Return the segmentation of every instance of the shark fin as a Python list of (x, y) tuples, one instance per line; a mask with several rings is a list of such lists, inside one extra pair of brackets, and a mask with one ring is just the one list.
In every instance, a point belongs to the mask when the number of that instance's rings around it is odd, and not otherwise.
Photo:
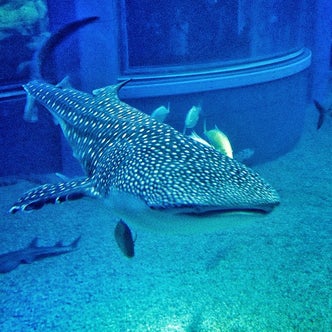
[(317, 130), (320, 129), (325, 119), (325, 115), (327, 111), (325, 109), (317, 100), (314, 100), (314, 102), (315, 106), (319, 113), (319, 116), (317, 124)]
[(85, 178), (83, 179), (78, 179), (66, 182), (63, 182), (55, 184), (46, 184), (35, 188), (27, 192), (13, 205), (9, 211), (11, 213), (15, 213), (20, 210), (25, 211), (37, 210), (41, 208), (46, 204), (54, 203), (61, 203), (67, 200), (75, 200), (80, 198), (86, 195), (97, 195), (93, 188), (93, 181), (89, 178)]
[(41, 79), (48, 81), (52, 81), (52, 79), (47, 73), (49, 68), (50, 58), (57, 46), (59, 45), (66, 39), (80, 29), (88, 25), (97, 21), (100, 18), (96, 16), (92, 16), (69, 23), (64, 26), (44, 40), (39, 49), (35, 52), (34, 56), (34, 60), (32, 64), (32, 70), (34, 74), (34, 78)]
[(70, 245), (70, 246), (72, 249), (76, 249), (79, 241), (80, 241), (81, 237), (82, 236), (77, 237)]
[(63, 247), (63, 243), (61, 240), (59, 241), (55, 244), (55, 247)]
[[(105, 99), (105, 96), (112, 96), (112, 95), (118, 99), (118, 93), (121, 88), (131, 80), (129, 79), (130, 80), (126, 80), (115, 85), (111, 85), (101, 88), (93, 90), (92, 93), (96, 98), (101, 100)], [(109, 99), (105, 102), (109, 103)]]
[(1, 262), (0, 269), (0, 273), (7, 273), (15, 269), (16, 268), (20, 265), (20, 260), (18, 259), (8, 259), (6, 260)]
[(37, 248), (38, 246), (37, 247), (38, 239), (36, 236), (31, 242), (28, 247), (31, 248)]
[(73, 88), (70, 82), (69, 76), (68, 75), (64, 77), (56, 86), (57, 88), (66, 89), (66, 88), (71, 89)]
[(23, 258), (21, 260), (22, 263), (30, 264), (34, 262), (36, 259), (35, 255), (28, 255)]

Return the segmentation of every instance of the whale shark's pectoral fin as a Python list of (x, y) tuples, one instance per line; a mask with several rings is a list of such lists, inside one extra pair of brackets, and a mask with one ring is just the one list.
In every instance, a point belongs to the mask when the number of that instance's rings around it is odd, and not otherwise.
[(87, 195), (91, 196), (98, 195), (94, 191), (93, 184), (93, 180), (89, 178), (81, 179), (72, 180), (67, 182), (63, 182), (55, 184), (46, 184), (35, 188), (27, 192), (13, 205), (9, 211), (11, 213), (15, 213), (19, 211), (28, 211), (37, 210), (41, 208), (46, 204), (50, 204), (61, 203), (67, 200), (75, 200)]

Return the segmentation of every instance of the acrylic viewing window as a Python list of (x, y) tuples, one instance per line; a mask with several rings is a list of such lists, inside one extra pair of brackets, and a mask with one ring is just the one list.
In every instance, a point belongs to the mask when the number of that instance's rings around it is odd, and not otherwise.
[(120, 9), (120, 44), (121, 74), (142, 73), (162, 73), (193, 70), (206, 67), (213, 68), (236, 63), (243, 63), (281, 56), (297, 50), (303, 47), (303, 34), (304, 6), (303, 1), (297, 1), (290, 3), (278, 0), (240, 0), (236, 1), (198, 0), (193, 1), (163, 0), (158, 1), (140, 0), (123, 0)]

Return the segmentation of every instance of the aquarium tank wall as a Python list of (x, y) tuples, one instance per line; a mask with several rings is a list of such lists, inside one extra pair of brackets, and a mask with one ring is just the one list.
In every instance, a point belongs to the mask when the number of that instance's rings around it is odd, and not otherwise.
[[(328, 3), (323, 1), (295, 1), (291, 3), (275, 0), (252, 0), (222, 1), (215, 0), (179, 1), (172, 0), (153, 2), (145, 0), (127, 0), (89, 2), (83, 1), (58, 1), (29, 0), (23, 1), (5, 1), (0, 4), (0, 41), (2, 66), (0, 77), (1, 133), (2, 145), (1, 154), (1, 176), (33, 172), (48, 172), (61, 171), (70, 176), (81, 172), (58, 128), (49, 114), (40, 108), (38, 123), (27, 123), (22, 119), (25, 101), (25, 94), (21, 85), (36, 77), (35, 61), (37, 52), (50, 35), (67, 24), (88, 17), (97, 17), (96, 21), (71, 32), (44, 57), (42, 79), (53, 83), (60, 82), (67, 74), (73, 87), (89, 92), (94, 89), (124, 80), (131, 80), (120, 92), (120, 97), (129, 104), (149, 114), (162, 105), (170, 109), (165, 122), (183, 132), (186, 114), (194, 105), (201, 108), (198, 122), (195, 127), (186, 130), (186, 134), (196, 133), (204, 139), (205, 131), (216, 127), (227, 135), (235, 153), (249, 152), (248, 164), (252, 165), (274, 159), (291, 150), (300, 138), (304, 123), (306, 106), (313, 89), (308, 90), (317, 74), (323, 91), (327, 81), (331, 55), (330, 44), (322, 50), (317, 44), (317, 36), (329, 34), (316, 17)], [(315, 71), (308, 69), (313, 60)], [(318, 60), (324, 69), (316, 65)]]

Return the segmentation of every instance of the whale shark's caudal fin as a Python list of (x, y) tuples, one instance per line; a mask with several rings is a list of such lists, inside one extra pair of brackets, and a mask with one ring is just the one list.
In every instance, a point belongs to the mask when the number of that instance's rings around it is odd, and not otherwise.
[[(56, 47), (60, 44), (67, 38), (73, 34), (80, 29), (92, 23), (96, 22), (100, 18), (97, 16), (93, 16), (91, 17), (87, 17), (83, 19), (77, 20), (67, 24), (54, 33), (48, 38), (44, 42), (42, 46), (36, 53), (35, 57), (37, 69), (37, 73), (39, 74), (40, 78), (47, 79), (46, 74), (46, 69), (45, 67), (49, 60), (50, 55), (52, 54)], [(36, 76), (35, 79), (39, 79)]]
[[(96, 21), (100, 18), (94, 15), (93, 17), (89, 17), (79, 20), (67, 24), (41, 43), (41, 45), (36, 51), (30, 64), (31, 74), (31, 79), (45, 80), (50, 81), (46, 74), (46, 64), (48, 61), (50, 56), (58, 45), (71, 35), (81, 28)], [(31, 123), (38, 121), (38, 110), (33, 97), (28, 95), (28, 96), (24, 111), (24, 120)]]
[(67, 200), (75, 200), (87, 195), (92, 196), (96, 195), (93, 190), (93, 181), (88, 178), (83, 179), (78, 179), (66, 182), (62, 182), (57, 184), (46, 184), (35, 188), (25, 193), (12, 207), (9, 212), (13, 214), (21, 210), (26, 211), (37, 210), (41, 208), (46, 204), (54, 203), (61, 203)]

